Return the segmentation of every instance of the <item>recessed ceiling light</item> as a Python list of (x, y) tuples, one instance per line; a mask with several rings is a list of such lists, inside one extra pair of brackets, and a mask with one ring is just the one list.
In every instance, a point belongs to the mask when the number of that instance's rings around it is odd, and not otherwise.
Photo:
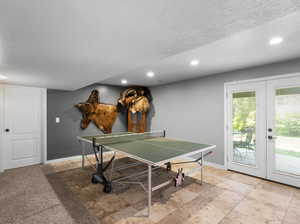
[(269, 44), (271, 45), (275, 45), (280, 44), (283, 40), (283, 38), (281, 37), (274, 37), (270, 39)]
[(122, 79), (121, 82), (123, 84), (127, 84), (128, 83), (126, 79)]
[(9, 78), (8, 77), (3, 75), (0, 75), (0, 80), (4, 80)]
[(190, 63), (190, 65), (195, 66), (197, 66), (199, 63), (199, 61), (195, 59), (196, 60), (192, 60)]
[(147, 76), (150, 77), (154, 77), (155, 75), (155, 73), (151, 71), (149, 71), (148, 73), (147, 71)]

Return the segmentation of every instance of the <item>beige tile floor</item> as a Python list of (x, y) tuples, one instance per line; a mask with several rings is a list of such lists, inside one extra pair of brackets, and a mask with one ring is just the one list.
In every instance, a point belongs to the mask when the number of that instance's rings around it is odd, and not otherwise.
[[(153, 224), (157, 223), (168, 224), (178, 224), (182, 223), (187, 224), (205, 223), (214, 224), (228, 224), (243, 223), (248, 224), (273, 223), (300, 224), (300, 190), (295, 188), (267, 181), (241, 174), (214, 168), (206, 166), (204, 174), (205, 184), (201, 185), (193, 183), (175, 192), (164, 192), (168, 199), (164, 204), (159, 201), (154, 201), (153, 206), (153, 215), (149, 218), (142, 217), (145, 210), (134, 206), (129, 206), (124, 209), (118, 210), (98, 223), (134, 224), (138, 223)], [(59, 199), (44, 174), (63, 171), (80, 167), (80, 161), (68, 161), (70, 162), (58, 163), (44, 166), (40, 165), (10, 170), (0, 174), (0, 223), (5, 224), (16, 223), (20, 224), (51, 223), (80, 223), (70, 215), (70, 212), (65, 208), (65, 204)], [(118, 199), (108, 195), (104, 203), (118, 204)], [(121, 195), (123, 201), (129, 200), (125, 195)], [(197, 174), (192, 177), (198, 179), (201, 175)], [(137, 200), (140, 196), (135, 195)], [(102, 207), (101, 203), (96, 206)], [(77, 205), (73, 205), (75, 210)], [(105, 209), (110, 209), (106, 205)], [(91, 207), (95, 208), (95, 204)]]

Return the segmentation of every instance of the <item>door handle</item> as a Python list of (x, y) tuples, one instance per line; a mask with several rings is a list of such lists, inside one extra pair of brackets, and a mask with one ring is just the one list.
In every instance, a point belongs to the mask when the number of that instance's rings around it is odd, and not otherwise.
[(275, 136), (268, 136), (269, 141), (270, 140), (278, 138)]
[(6, 130), (5, 128), (5, 132), (9, 132), (11, 130), (7, 128)]

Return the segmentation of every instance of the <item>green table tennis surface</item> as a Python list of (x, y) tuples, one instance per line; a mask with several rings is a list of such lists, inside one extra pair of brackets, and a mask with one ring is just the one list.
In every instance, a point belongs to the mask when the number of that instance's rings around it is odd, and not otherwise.
[[(168, 138), (163, 137), (143, 136), (125, 136), (131, 133), (126, 133), (118, 133), (109, 134), (98, 136), (90, 136), (78, 137), (81, 139), (92, 144), (94, 137), (97, 145), (103, 145), (107, 149), (124, 153), (128, 155), (143, 161), (152, 163), (156, 164), (164, 161), (168, 161), (177, 157), (194, 154), (205, 151), (211, 149), (215, 147), (214, 145), (204, 144), (187, 141)], [(114, 138), (100, 138), (104, 136), (111, 136)], [(119, 137), (120, 134), (124, 136)]]

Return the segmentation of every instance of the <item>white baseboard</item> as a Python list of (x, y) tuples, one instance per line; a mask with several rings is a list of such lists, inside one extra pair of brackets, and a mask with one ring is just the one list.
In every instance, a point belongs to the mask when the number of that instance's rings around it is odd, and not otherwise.
[(227, 170), (226, 169), (224, 165), (222, 165), (216, 163), (205, 161), (204, 160), (204, 165), (210, 166), (215, 168)]
[[(218, 163), (209, 162), (204, 159), (204, 165), (220, 169), (222, 169), (226, 170), (225, 166), (224, 165), (216, 164)], [(190, 157), (181, 157), (184, 159), (193, 161), (194, 159), (195, 161), (195, 158), (188, 156)]]
[(78, 160), (82, 158), (82, 157), (81, 155), (77, 155), (77, 156), (66, 157), (58, 159), (48, 160), (47, 159), (46, 164), (52, 163), (65, 162), (63, 161), (74, 160)]
[[(77, 156), (66, 157), (58, 159), (48, 160), (47, 159), (46, 164), (52, 163), (56, 163), (61, 162), (73, 160), (80, 160), (82, 159), (82, 155), (75, 155)], [(104, 154), (110, 154), (114, 152), (111, 151), (106, 151), (108, 152), (104, 152)], [(86, 154), (86, 156), (95, 155), (92, 153), (88, 154)]]
[[(75, 160), (81, 160), (82, 156), (83, 155), (76, 155), (78, 156), (74, 156), (62, 158), (59, 159), (49, 160), (46, 161), (46, 164), (62, 162), (66, 161)], [(222, 165), (216, 163), (205, 161), (204, 160), (204, 165), (210, 166), (215, 168), (227, 170), (226, 169), (224, 165)], [(111, 151), (106, 151), (108, 152), (104, 152), (104, 154), (110, 154), (114, 152)], [(190, 160), (193, 158), (187, 157), (184, 158)], [(93, 153), (89, 154), (86, 155), (90, 156), (88, 155), (93, 155)]]

